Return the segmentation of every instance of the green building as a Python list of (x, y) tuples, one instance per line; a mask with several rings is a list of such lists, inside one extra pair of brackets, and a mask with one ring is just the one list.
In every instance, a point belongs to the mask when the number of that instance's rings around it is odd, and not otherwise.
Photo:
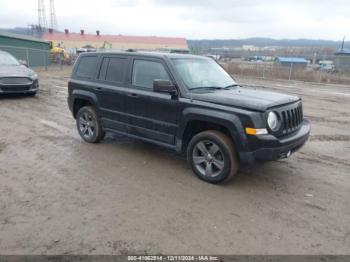
[(334, 59), (334, 63), (335, 67), (338, 71), (345, 71), (350, 72), (350, 51), (349, 49), (345, 49), (335, 53)]
[(18, 59), (21, 60), (25, 60), (30, 67), (43, 66), (47, 66), (50, 62), (50, 46), (49, 42), (43, 41), (33, 37), (22, 35), (15, 34), (2, 31), (0, 31), (0, 50), (5, 51), (10, 53)]

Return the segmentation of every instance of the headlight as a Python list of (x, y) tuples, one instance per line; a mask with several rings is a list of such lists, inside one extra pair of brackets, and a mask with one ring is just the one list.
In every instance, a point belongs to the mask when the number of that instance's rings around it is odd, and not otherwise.
[(279, 120), (277, 114), (274, 112), (269, 112), (267, 120), (268, 127), (273, 131), (277, 131), (279, 127)]
[(35, 72), (35, 74), (29, 76), (31, 80), (35, 80), (39, 77), (38, 76)]

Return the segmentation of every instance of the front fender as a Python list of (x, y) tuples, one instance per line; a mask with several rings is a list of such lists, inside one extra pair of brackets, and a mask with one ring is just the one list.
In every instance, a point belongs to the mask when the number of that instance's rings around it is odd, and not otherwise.
[(195, 120), (208, 122), (220, 125), (228, 129), (238, 152), (243, 151), (246, 146), (247, 138), (243, 128), (242, 123), (239, 117), (232, 113), (220, 112), (214, 110), (199, 108), (187, 108), (183, 111), (177, 134), (177, 142), (176, 149), (180, 152), (182, 148), (182, 138), (184, 134), (186, 128), (189, 122)]

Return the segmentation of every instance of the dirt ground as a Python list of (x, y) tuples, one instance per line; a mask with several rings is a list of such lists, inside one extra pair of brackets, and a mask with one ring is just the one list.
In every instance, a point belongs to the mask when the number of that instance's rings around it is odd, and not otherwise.
[(110, 135), (100, 144), (93, 145), (82, 142), (77, 133), (74, 122), (66, 103), (69, 68), (62, 71), (51, 69), (40, 72), (40, 91), (36, 97), (0, 97), (0, 254), (204, 254), (350, 254), (350, 87), (330, 85), (310, 84), (298, 82), (238, 79), (238, 83), (269, 87), (276, 90), (299, 95), (304, 99), (304, 113), (312, 122), (312, 135), (307, 145), (289, 159), (268, 163), (251, 168), (242, 169), (233, 181), (223, 186), (215, 186), (201, 181), (193, 175), (184, 158), (153, 145), (124, 138)]

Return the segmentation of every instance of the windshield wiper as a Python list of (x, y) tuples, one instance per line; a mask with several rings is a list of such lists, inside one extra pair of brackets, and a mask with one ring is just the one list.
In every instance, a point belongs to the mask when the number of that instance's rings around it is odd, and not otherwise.
[(201, 89), (222, 89), (222, 87), (214, 86), (198, 86), (200, 87), (196, 87), (190, 88), (190, 90)]
[(226, 86), (221, 89), (227, 89), (232, 87), (236, 87), (240, 85), (237, 84), (233, 84)]
[(236, 87), (239, 85), (235, 84), (232, 84), (224, 87), (216, 86), (201, 86), (192, 88), (189, 90), (200, 89), (213, 89), (217, 90), (228, 89), (232, 87)]

